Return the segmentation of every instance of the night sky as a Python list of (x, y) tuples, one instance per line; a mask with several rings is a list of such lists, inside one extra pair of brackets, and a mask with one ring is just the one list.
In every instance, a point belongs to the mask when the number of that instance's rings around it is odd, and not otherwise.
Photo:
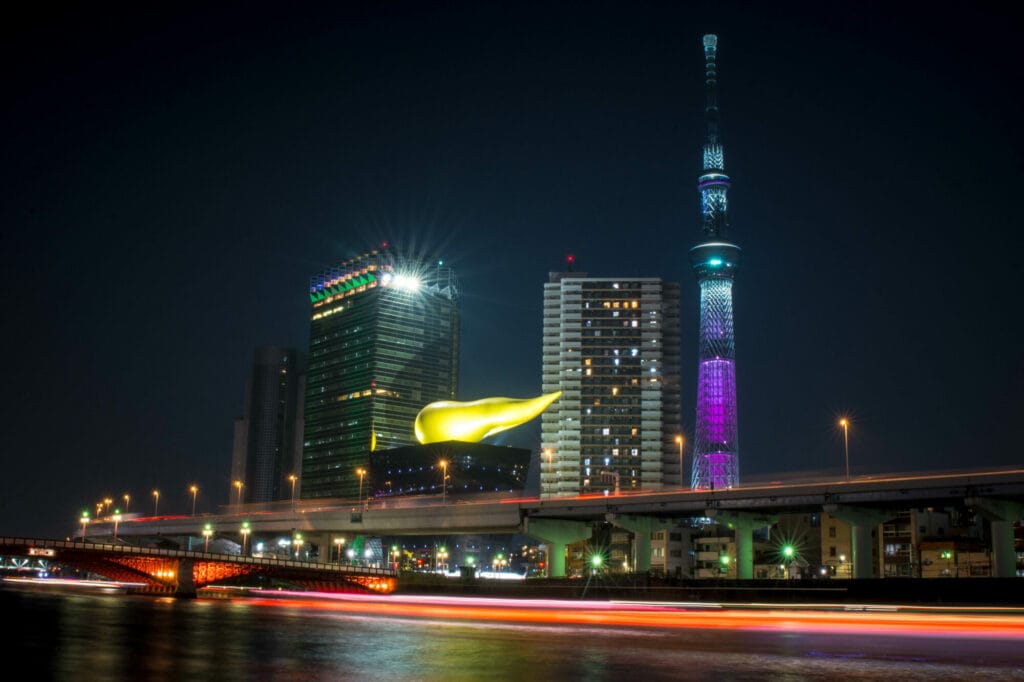
[[(309, 277), (388, 239), (404, 252), (444, 258), (458, 273), (463, 291), (460, 399), (540, 394), (542, 286), (571, 252), (579, 270), (602, 276), (660, 276), (682, 283), (683, 424), (693, 441), (699, 291), (686, 254), (701, 238), (697, 179), (703, 135), (703, 33), (718, 33), (721, 111), (733, 239), (744, 251), (735, 290), (741, 477), (843, 469), (842, 415), (850, 416), (850, 464), (854, 474), (1021, 464), (1024, 415), (1021, 200), (1024, 193), (1020, 43), (1024, 25), (988, 3), (959, 3), (954, 12), (901, 10), (898, 3), (480, 3), (144, 3), (31, 3), (34, 13), (4, 17), (0, 249), (6, 382), (3, 411), (0, 535), (62, 537), (74, 531), (78, 514), (104, 497), (133, 496), (128, 510), (152, 510), (152, 489), (161, 490), (160, 512), (188, 512), (190, 483), (198, 483), (200, 511), (228, 502), (233, 419), (240, 415), (253, 351), (259, 345), (307, 346)], [(505, 434), (499, 442), (536, 447), (540, 420)]]

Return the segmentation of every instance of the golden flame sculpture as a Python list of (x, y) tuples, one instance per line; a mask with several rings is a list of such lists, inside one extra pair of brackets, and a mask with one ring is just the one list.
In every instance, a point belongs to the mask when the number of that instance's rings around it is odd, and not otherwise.
[(417, 440), (422, 444), (455, 440), (467, 442), (477, 442), (487, 437), (527, 422), (543, 412), (546, 408), (561, 396), (561, 390), (529, 399), (515, 399), (503, 397), (492, 397), (468, 402), (440, 401), (429, 404), (420, 411), (415, 420), (414, 430)]

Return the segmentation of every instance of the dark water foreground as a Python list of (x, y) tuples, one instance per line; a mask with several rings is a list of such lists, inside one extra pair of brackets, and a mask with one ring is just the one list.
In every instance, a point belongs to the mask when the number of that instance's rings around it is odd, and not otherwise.
[(475, 622), (441, 616), (363, 614), (337, 608), (330, 600), (302, 599), (203, 598), (182, 600), (115, 594), (33, 592), (0, 587), (0, 610), (8, 627), (4, 642), (8, 665), (24, 662), (32, 680), (528, 680), (535, 682), (546, 680), (1024, 680), (1024, 639), (954, 634), (816, 634), (778, 627), (764, 630), (723, 627), (688, 629), (518, 623), (497, 621)]

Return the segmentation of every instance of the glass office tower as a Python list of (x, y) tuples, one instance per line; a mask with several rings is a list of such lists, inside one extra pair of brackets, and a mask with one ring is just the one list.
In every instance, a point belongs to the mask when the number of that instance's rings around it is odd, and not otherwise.
[(416, 444), (413, 427), (416, 414), (429, 402), (455, 399), (458, 385), (459, 319), (459, 291), (455, 275), (441, 260), (430, 263), (399, 255), (387, 246), (367, 252), (311, 279), (309, 293), (312, 308), (306, 386), (304, 439), (302, 466), (302, 498), (357, 497), (373, 451)]

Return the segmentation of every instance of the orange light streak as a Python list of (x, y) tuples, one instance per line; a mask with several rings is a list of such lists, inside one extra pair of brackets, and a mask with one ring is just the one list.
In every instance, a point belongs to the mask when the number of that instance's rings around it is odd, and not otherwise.
[(297, 593), (286, 599), (255, 597), (248, 601), (262, 605), (294, 607), (358, 614), (454, 621), (497, 621), (519, 623), (538, 623), (565, 626), (603, 626), (682, 629), (728, 629), (845, 634), (887, 634), (1024, 639), (1024, 613), (904, 612), (845, 611), (839, 610), (819, 611), (772, 609), (745, 609), (613, 604), (545, 601), (543, 606), (508, 600), (462, 598), (446, 601), (423, 601), (406, 598), (368, 599), (364, 597), (310, 598)]

